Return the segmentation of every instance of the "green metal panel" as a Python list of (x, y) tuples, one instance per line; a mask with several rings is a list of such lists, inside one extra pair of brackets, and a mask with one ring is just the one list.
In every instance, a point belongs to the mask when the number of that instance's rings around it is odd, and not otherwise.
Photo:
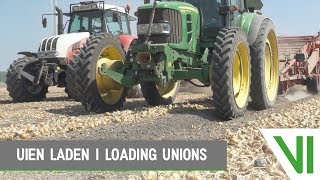
[(255, 13), (249, 13), (245, 12), (247, 13), (243, 13), (235, 19), (233, 24), (238, 27), (242, 27), (240, 28), (248, 35), (250, 30), (251, 24), (254, 18), (257, 14)]

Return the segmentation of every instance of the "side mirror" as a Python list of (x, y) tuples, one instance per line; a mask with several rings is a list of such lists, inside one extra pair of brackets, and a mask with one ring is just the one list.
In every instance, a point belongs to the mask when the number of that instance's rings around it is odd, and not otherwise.
[(43, 18), (42, 20), (42, 24), (43, 28), (46, 28), (47, 26), (47, 18)]

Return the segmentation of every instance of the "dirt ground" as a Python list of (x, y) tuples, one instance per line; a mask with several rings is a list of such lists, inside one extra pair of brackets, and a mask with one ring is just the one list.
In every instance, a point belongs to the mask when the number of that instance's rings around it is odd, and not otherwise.
[[(12, 103), (4, 84), (0, 84), (0, 140), (103, 140), (109, 139), (116, 140), (206, 140), (220, 139), (228, 141), (228, 172), (127, 172), (123, 173), (109, 172), (0, 172), (0, 179), (133, 179), (242, 179), (287, 179), (286, 175), (272, 153), (265, 151), (266, 143), (257, 129), (261, 128), (284, 127), (319, 128), (319, 117), (320, 97), (308, 94), (303, 87), (297, 87), (291, 90), (289, 94), (279, 97), (276, 107), (268, 110), (257, 112), (250, 106), (245, 116), (231, 121), (223, 121), (215, 115), (211, 103), (211, 89), (196, 89), (188, 87), (182, 88), (175, 104), (169, 106), (151, 107), (146, 104), (143, 99), (129, 99), (122, 111), (97, 115), (86, 112), (80, 103), (67, 99), (63, 89), (55, 88), (50, 88), (47, 98), (44, 102), (26, 103)], [(262, 159), (266, 166), (256, 167), (255, 162)]]

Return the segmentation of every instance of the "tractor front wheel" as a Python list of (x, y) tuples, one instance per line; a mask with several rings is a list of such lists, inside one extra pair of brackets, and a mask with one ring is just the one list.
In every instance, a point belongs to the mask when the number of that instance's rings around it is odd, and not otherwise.
[(33, 102), (42, 101), (45, 97), (46, 99), (46, 95), (48, 92), (48, 86), (44, 85), (42, 85), (40, 80), (40, 84), (35, 84), (22, 76), (22, 71), (24, 71), (34, 76), (35, 77), (37, 76), (41, 67), (37, 64), (38, 59), (31, 57), (23, 57), (13, 62), (8, 70), (6, 78), (7, 89), (11, 98), (12, 98), (14, 102)]
[(244, 115), (247, 108), (249, 96), (250, 86), (251, 65), (250, 62), (250, 51), (249, 46), (244, 33), (240, 30), (236, 28), (225, 28), (220, 31), (218, 36), (214, 45), (213, 56), (213, 60), (211, 63), (211, 67), (210, 76), (213, 94), (213, 99), (215, 108), (218, 115), (227, 120), (235, 118)]
[(78, 72), (78, 82), (80, 86), (81, 99), (82, 103), (88, 111), (97, 113), (101, 113), (118, 110), (122, 108), (124, 103), (127, 96), (127, 88), (122, 86), (108, 77), (100, 75), (98, 72), (98, 68), (105, 63), (109, 69), (115, 70), (115, 69), (122, 65), (125, 59), (125, 54), (118, 39), (110, 35), (106, 34), (99, 34), (91, 37), (82, 50), (83, 56), (83, 63)]
[(141, 90), (144, 97), (147, 103), (152, 106), (167, 105), (169, 105), (173, 103), (175, 99), (179, 89), (180, 85), (180, 81), (177, 82), (173, 81), (169, 83), (164, 87), (162, 87), (153, 82), (145, 82), (141, 84)]

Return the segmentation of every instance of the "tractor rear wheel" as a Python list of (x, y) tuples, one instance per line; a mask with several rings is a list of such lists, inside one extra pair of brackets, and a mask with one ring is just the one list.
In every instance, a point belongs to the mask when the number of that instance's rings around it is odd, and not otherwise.
[(125, 59), (125, 54), (118, 39), (110, 35), (106, 34), (99, 34), (91, 37), (82, 50), (83, 52), (83, 63), (78, 72), (78, 82), (80, 86), (81, 99), (82, 103), (88, 111), (92, 112), (101, 113), (105, 112), (118, 110), (122, 108), (124, 103), (127, 96), (127, 88), (122, 86), (118, 83), (114, 81), (110, 78), (105, 76), (101, 76), (98, 72), (98, 68), (101, 64), (106, 63), (108, 67), (112, 70), (120, 66), (122, 66)]
[(274, 106), (276, 102), (278, 93), (279, 85), (279, 70), (278, 47), (277, 40), (273, 23), (269, 20), (264, 20), (261, 25), (257, 39), (251, 47), (251, 51), (252, 75), (251, 94), (252, 102), (253, 107), (259, 110), (262, 110), (270, 108)]
[(250, 76), (251, 72), (250, 55), (250, 51), (249, 46), (244, 33), (240, 30), (236, 28), (223, 28), (219, 33), (216, 39), (216, 43), (214, 45), (213, 56), (213, 60), (211, 63), (211, 67), (210, 76), (213, 94), (213, 99), (215, 108), (218, 115), (225, 119), (232, 119), (244, 115), (247, 108), (249, 96), (250, 86)]
[(152, 106), (167, 105), (169, 105), (173, 103), (175, 99), (179, 89), (180, 85), (180, 81), (177, 82), (173, 81), (169, 83), (164, 87), (162, 87), (153, 82), (145, 82), (141, 84), (141, 90), (144, 97), (147, 103)]
[(65, 91), (68, 95), (68, 97), (77, 101), (81, 101), (80, 97), (81, 97), (79, 90), (80, 90), (80, 86), (77, 79), (78, 77), (78, 72), (77, 72), (80, 68), (83, 62), (82, 58), (83, 58), (82, 54), (80, 53), (77, 54), (73, 56), (75, 57), (70, 61), (70, 64), (68, 64), (66, 74), (66, 84)]
[(6, 78), (7, 89), (11, 98), (12, 98), (14, 102), (34, 102), (41, 101), (46, 98), (46, 94), (48, 93), (48, 86), (42, 85), (41, 84), (37, 85), (34, 84), (25, 78), (21, 75), (22, 71), (24, 71), (36, 77), (39, 72), (40, 67), (35, 66), (36, 62), (38, 61), (36, 58), (32, 57), (23, 57), (13, 62), (10, 66), (7, 73)]

